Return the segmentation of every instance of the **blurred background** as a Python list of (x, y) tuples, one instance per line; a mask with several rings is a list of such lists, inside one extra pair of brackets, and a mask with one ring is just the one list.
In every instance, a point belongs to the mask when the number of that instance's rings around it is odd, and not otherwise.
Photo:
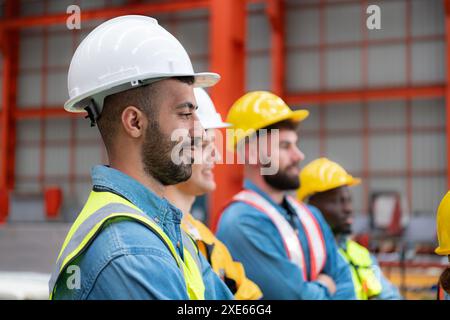
[[(376, 254), (387, 276), (400, 287), (405, 297), (411, 299), (435, 299), (437, 278), (446, 262), (433, 254), (436, 243), (435, 212), (450, 183), (448, 149), (450, 144), (448, 87), (446, 78), (450, 75), (446, 45), (450, 38), (450, 4), (443, 0), (189, 0), (183, 1), (97, 0), (2, 0), (0, 4), (0, 221), (0, 297), (31, 298), (47, 296), (43, 289), (70, 224), (78, 214), (90, 191), (90, 167), (108, 161), (98, 133), (83, 116), (66, 113), (62, 106), (68, 97), (66, 79), (69, 63), (76, 47), (90, 31), (103, 21), (123, 14), (142, 14), (154, 17), (183, 44), (190, 55), (196, 71), (214, 70), (222, 75), (222, 81), (210, 92), (223, 117), (232, 103), (247, 90), (270, 90), (281, 96), (292, 108), (308, 108), (311, 116), (301, 124), (299, 146), (306, 156), (305, 164), (323, 155), (339, 163), (353, 175), (363, 178), (363, 184), (352, 189), (356, 214), (355, 233), (358, 240)], [(214, 228), (223, 205), (240, 186), (240, 171), (226, 165), (217, 167), (218, 190), (214, 194), (198, 199), (194, 214)], [(369, 5), (378, 5), (381, 10), (381, 30), (369, 30), (365, 23), (370, 15), (366, 11)], [(77, 5), (81, 10), (80, 29), (69, 29), (66, 23), (73, 11), (66, 12), (70, 5)]]

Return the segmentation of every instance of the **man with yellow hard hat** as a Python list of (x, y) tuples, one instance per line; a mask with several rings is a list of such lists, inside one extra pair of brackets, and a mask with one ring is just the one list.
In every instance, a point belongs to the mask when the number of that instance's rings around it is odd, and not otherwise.
[(361, 180), (350, 175), (338, 164), (326, 158), (320, 158), (311, 162), (303, 168), (300, 174), (300, 187), (297, 193), (299, 201), (306, 201), (311, 205), (319, 209), (330, 226), (339, 247), (339, 251), (351, 271), (355, 293), (358, 299), (363, 300), (374, 299), (393, 300), (401, 298), (397, 288), (384, 277), (376, 260), (367, 249), (349, 238), (352, 231), (353, 216), (352, 195), (349, 187), (359, 184)]
[(440, 298), (447, 300), (450, 300), (450, 190), (444, 197), (441, 202), (438, 209), (437, 214), (437, 234), (439, 245), (435, 251), (438, 255), (447, 256), (449, 260), (449, 264), (441, 275), (439, 280), (441, 293)]
[(200, 151), (200, 162), (192, 164), (192, 176), (185, 182), (167, 187), (165, 197), (183, 212), (183, 216), (181, 226), (196, 242), (199, 250), (211, 265), (213, 269), (227, 285), (234, 295), (235, 299), (242, 300), (256, 300), (261, 298), (262, 294), (260, 290), (256, 284), (246, 277), (245, 271), (241, 263), (234, 261), (225, 245), (217, 239), (207, 226), (192, 216), (190, 212), (196, 197), (203, 195), (216, 189), (216, 185), (213, 173), (214, 164), (218, 156), (215, 144), (215, 129), (227, 127), (230, 125), (223, 122), (212, 101), (204, 89), (200, 88), (194, 88), (194, 93), (198, 106), (197, 114), (202, 126), (206, 131), (206, 136), (201, 147), (197, 147), (195, 151)]
[(355, 299), (351, 281), (351, 274), (344, 261), (340, 258), (332, 232), (318, 210), (300, 203), (287, 193), (291, 190), (296, 190), (299, 186), (299, 164), (305, 157), (297, 146), (298, 136), (296, 131), (299, 123), (309, 115), (307, 110), (292, 111), (280, 97), (265, 91), (255, 91), (246, 94), (235, 102), (228, 114), (227, 121), (233, 125), (234, 133), (231, 141), (226, 141), (237, 151), (238, 159), (244, 163), (244, 181), (243, 190), (235, 195), (224, 211), (219, 222), (217, 236), (228, 248), (234, 258), (243, 264), (248, 275), (262, 290), (264, 299), (301, 299), (305, 300), (324, 299)]

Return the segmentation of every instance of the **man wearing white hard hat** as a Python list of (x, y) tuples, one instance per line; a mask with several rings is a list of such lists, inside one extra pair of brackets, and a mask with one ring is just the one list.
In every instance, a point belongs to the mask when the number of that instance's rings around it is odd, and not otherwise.
[(198, 106), (197, 115), (203, 127), (206, 131), (206, 136), (201, 147), (196, 148), (196, 152), (200, 153), (200, 162), (193, 164), (191, 178), (185, 182), (168, 187), (166, 193), (167, 199), (183, 211), (182, 227), (196, 242), (201, 253), (206, 258), (214, 270), (227, 285), (234, 295), (237, 300), (255, 300), (261, 298), (262, 293), (257, 285), (252, 281), (246, 277), (245, 271), (241, 263), (234, 261), (225, 245), (217, 239), (207, 226), (200, 221), (194, 218), (190, 213), (196, 197), (214, 191), (216, 187), (213, 173), (213, 169), (215, 161), (219, 155), (214, 144), (215, 140), (216, 129), (228, 127), (229, 123), (224, 123), (220, 115), (216, 110), (212, 101), (204, 89), (195, 87), (194, 92)]
[(194, 129), (194, 123), (198, 121), (193, 87), (212, 86), (220, 79), (215, 73), (194, 73), (190, 59), (180, 42), (151, 18), (142, 16), (123, 16), (106, 21), (93, 30), (80, 44), (71, 61), (68, 76), (69, 99), (64, 106), (68, 112), (88, 112), (92, 125), (97, 124), (109, 157), (109, 166), (97, 165), (92, 170), (93, 188), (84, 207), (71, 228), (62, 247), (49, 283), (51, 299), (225, 299), (233, 297), (203, 258), (199, 256), (194, 242), (180, 228), (182, 212), (163, 198), (166, 186), (186, 181), (191, 175), (191, 155), (180, 150), (181, 164), (172, 162), (171, 153), (177, 142), (170, 139), (174, 130), (184, 129), (185, 148), (191, 149), (198, 136)]

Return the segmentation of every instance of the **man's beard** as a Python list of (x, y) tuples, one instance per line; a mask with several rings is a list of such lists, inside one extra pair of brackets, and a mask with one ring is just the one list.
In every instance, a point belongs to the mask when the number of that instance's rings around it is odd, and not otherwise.
[(191, 164), (182, 163), (178, 165), (173, 162), (171, 158), (172, 149), (177, 145), (178, 141), (171, 141), (169, 137), (164, 135), (161, 131), (157, 122), (155, 121), (151, 121), (145, 135), (145, 140), (142, 147), (142, 159), (145, 172), (160, 182), (164, 185), (174, 185), (188, 180), (191, 176), (192, 172), (192, 168)]
[(297, 162), (296, 164), (289, 166), (283, 171), (279, 170), (276, 174), (272, 175), (263, 175), (263, 178), (267, 184), (274, 188), (278, 190), (285, 191), (298, 189), (300, 186), (300, 182), (298, 174), (294, 176), (288, 174), (287, 171), (294, 166), (298, 166)]

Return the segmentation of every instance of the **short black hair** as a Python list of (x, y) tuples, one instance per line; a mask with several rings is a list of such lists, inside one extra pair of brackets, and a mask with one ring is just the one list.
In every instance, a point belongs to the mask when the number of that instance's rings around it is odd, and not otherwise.
[[(97, 122), (98, 127), (106, 148), (108, 152), (110, 152), (114, 143), (114, 140), (118, 127), (121, 123), (121, 116), (123, 111), (129, 106), (135, 106), (141, 110), (151, 119), (157, 119), (159, 109), (152, 103), (155, 97), (158, 93), (154, 85), (156, 83), (152, 83), (147, 85), (142, 86), (107, 96), (104, 100), (103, 107), (99, 118)], [(171, 78), (190, 85), (194, 85), (195, 79), (193, 76), (181, 76)]]

